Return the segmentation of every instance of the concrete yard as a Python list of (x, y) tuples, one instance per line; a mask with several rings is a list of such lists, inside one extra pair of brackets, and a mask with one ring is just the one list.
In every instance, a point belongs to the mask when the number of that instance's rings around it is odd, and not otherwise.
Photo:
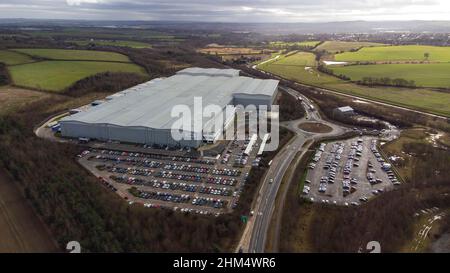
[(304, 197), (314, 202), (319, 202), (338, 205), (358, 205), (380, 194), (384, 191), (390, 190), (400, 183), (392, 172), (385, 165), (386, 170), (382, 169), (383, 163), (388, 164), (377, 152), (374, 142), (378, 138), (370, 136), (362, 136), (345, 140), (323, 143), (319, 147), (308, 166), (308, 170), (305, 181), (303, 192)]

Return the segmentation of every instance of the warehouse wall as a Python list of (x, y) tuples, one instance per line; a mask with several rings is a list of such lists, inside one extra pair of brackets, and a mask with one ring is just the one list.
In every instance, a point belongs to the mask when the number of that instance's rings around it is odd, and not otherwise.
[(114, 140), (116, 140), (124, 142), (139, 143), (144, 144), (146, 143), (146, 129), (142, 127), (124, 127), (112, 125), (108, 125), (109, 135), (109, 139)]
[(106, 125), (102, 124), (88, 124), (76, 122), (60, 122), (61, 126), (61, 132), (62, 136), (72, 137), (76, 138), (81, 137), (86, 137), (96, 139), (108, 139), (108, 133)]
[(201, 146), (202, 140), (187, 140), (175, 141), (172, 137), (170, 129), (156, 129), (141, 127), (125, 127), (113, 125), (99, 124), (86, 124), (77, 122), (61, 121), (61, 134), (65, 137), (77, 138), (84, 137), (103, 141), (114, 140), (125, 142), (144, 144), (154, 144), (174, 146), (193, 147)]
[(261, 95), (254, 95), (240, 94), (236, 94), (234, 97), (234, 105), (244, 105), (242, 106), (254, 105), (258, 107), (260, 105), (267, 105), (269, 109), (272, 104), (273, 100), (273, 97), (269, 96)]

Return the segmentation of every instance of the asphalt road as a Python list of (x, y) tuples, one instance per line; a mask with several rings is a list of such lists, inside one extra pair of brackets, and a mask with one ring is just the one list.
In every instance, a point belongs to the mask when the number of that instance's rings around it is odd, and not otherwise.
[[(243, 252), (260, 253), (264, 252), (266, 243), (267, 234), (275, 206), (275, 200), (282, 180), (289, 166), (294, 160), (296, 155), (301, 149), (305, 142), (311, 139), (333, 135), (339, 135), (345, 132), (346, 129), (329, 122), (322, 120), (315, 104), (311, 110), (312, 101), (292, 89), (280, 86), (280, 90), (288, 93), (296, 98), (300, 96), (303, 99), (302, 103), (307, 111), (307, 118), (292, 121), (284, 122), (280, 124), (296, 133), (293, 139), (279, 151), (273, 160), (264, 178), (257, 198), (253, 208), (254, 215), (247, 225), (246, 229), (239, 245), (238, 250), (242, 248)], [(321, 134), (306, 132), (298, 128), (299, 124), (312, 121), (319, 121), (333, 128), (332, 132)], [(273, 179), (272, 183), (269, 182)]]

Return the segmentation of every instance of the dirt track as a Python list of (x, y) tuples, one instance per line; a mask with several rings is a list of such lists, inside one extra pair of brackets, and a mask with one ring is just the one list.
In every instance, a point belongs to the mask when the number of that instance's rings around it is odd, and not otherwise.
[(50, 234), (44, 225), (36, 215), (15, 185), (0, 171), (0, 252), (56, 252), (58, 249)]

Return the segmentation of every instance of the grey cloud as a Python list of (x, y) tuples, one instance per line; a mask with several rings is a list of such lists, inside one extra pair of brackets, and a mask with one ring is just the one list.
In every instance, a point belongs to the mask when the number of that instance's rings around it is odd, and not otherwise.
[(1, 17), (76, 19), (102, 19), (125, 20), (175, 20), (243, 22), (265, 22), (326, 21), (335, 20), (340, 21), (360, 19), (374, 20), (383, 19), (379, 16), (388, 16), (400, 19), (415, 19), (409, 17), (424, 15), (430, 16), (429, 20), (448, 11), (449, 5), (445, 0), (343, 0), (317, 0), (313, 1), (301, 0), (152, 0), (148, 1), (142, 0), (37, 0), (0, 0)]

